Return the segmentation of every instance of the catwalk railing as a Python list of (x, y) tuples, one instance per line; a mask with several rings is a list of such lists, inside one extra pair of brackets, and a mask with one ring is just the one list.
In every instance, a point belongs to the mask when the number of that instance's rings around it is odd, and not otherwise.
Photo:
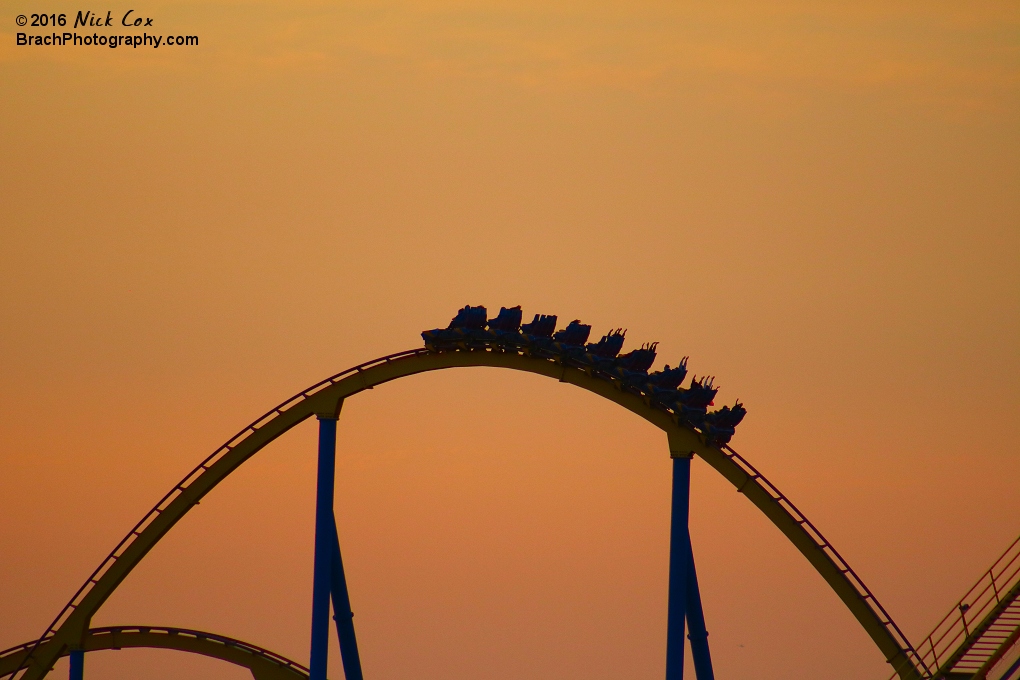
[[(1020, 577), (1020, 538), (1019, 536), (956, 604), (952, 610), (942, 619), (917, 647), (926, 668), (930, 669), (931, 677), (938, 678), (955, 671), (974, 672), (971, 667), (973, 659), (968, 659), (967, 668), (957, 668), (964, 656), (993, 621), (998, 614), (1016, 598)], [(997, 651), (989, 649), (985, 653), (989, 658)]]

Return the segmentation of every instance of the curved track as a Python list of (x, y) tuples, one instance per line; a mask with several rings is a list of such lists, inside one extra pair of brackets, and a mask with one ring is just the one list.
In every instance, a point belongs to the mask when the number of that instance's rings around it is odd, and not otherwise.
[[(222, 660), (246, 668), (252, 673), (254, 680), (308, 680), (308, 669), (291, 660), (252, 644), (217, 634), (187, 629), (147, 626), (119, 626), (90, 629), (82, 639), (81, 649), (85, 651), (116, 650), (127, 648), (148, 648), (169, 649), (198, 654)], [(0, 652), (0, 679), (18, 670), (37, 642), (33, 641)], [(63, 655), (69, 654), (69, 650), (64, 650)]]
[(367, 362), (319, 382), (266, 413), (219, 448), (167, 493), (115, 548), (77, 592), (26, 655), (23, 680), (40, 680), (68, 648), (82, 646), (92, 617), (134, 567), (189, 510), (239, 466), (279, 436), (313, 415), (336, 417), (345, 398), (398, 378), (440, 369), (483, 366), (504, 368), (540, 374), (579, 387), (615, 402), (638, 415), (665, 432), (671, 456), (698, 455), (743, 493), (804, 555), (860, 623), (901, 679), (929, 678), (932, 674), (874, 595), (812, 523), (780, 491), (730, 447), (714, 447), (667, 408), (628, 388), (613, 376), (590, 367), (570, 365), (557, 358), (541, 358), (505, 348), (491, 347), (450, 351), (411, 350)]

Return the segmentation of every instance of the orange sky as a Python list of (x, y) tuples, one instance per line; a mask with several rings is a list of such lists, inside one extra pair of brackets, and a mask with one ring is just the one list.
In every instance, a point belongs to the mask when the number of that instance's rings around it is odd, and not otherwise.
[[(39, 7), (0, 0), (0, 606), (0, 649), (34, 638), (133, 523), (194, 464), (267, 408), (328, 374), (379, 355), (419, 345), (420, 330), (444, 325), (463, 304), (508, 305), (628, 330), (629, 344), (660, 340), (660, 364), (690, 354), (692, 372), (716, 374), (724, 402), (740, 397), (751, 411), (733, 442), (825, 532), (911, 637), (919, 640), (1019, 532), (1020, 344), (1020, 15), (1016, 3), (624, 3), (180, 2), (91, 8), (153, 16), (160, 32), (199, 35), (198, 48), (17, 48), (15, 15), (88, 9), (61, 2)], [(363, 394), (346, 405), (341, 420), (336, 504), (365, 671), (372, 680), (663, 677), (669, 464), (660, 432), (596, 397), (540, 378), (479, 369), (415, 377)], [(233, 635), (308, 662), (315, 427), (307, 423), (260, 453), (178, 525), (102, 609), (93, 624), (180, 625)], [(750, 504), (704, 465), (695, 462), (691, 522), (717, 675), (721, 678), (885, 678), (886, 666), (872, 643), (808, 564)], [(180, 654), (126, 651), (90, 654), (86, 673), (103, 678), (244, 678), (238, 669)], [(334, 646), (330, 676), (342, 677)]]

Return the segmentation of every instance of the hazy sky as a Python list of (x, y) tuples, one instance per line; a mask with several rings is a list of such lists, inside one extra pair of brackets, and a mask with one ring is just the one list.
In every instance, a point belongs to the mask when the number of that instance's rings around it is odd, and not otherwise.
[[(867, 3), (191, 2), (83, 6), (0, 2), (0, 649), (35, 637), (136, 520), (206, 454), (270, 407), (328, 374), (371, 358), (420, 345), (419, 331), (444, 325), (463, 304), (507, 305), (593, 323), (595, 333), (626, 326), (630, 345), (658, 339), (662, 365), (689, 354), (692, 372), (716, 374), (722, 402), (741, 398), (750, 410), (733, 443), (800, 506), (847, 558), (910, 637), (921, 639), (1020, 531), (1020, 7), (1003, 3)], [(639, 419), (585, 392), (536, 377), (479, 368), (410, 378), (351, 399), (341, 416), (336, 506), (365, 672), (371, 680), (661, 678), (664, 670), (669, 464), (664, 436)], [(315, 426), (306, 423), (249, 461), (167, 536), (100, 611), (93, 624), (179, 625), (234, 635), (307, 663), (313, 516)], [(696, 462), (690, 521), (718, 678), (885, 678), (884, 659), (832, 592), (781, 534), (706, 465)], [(89, 10), (118, 18), (130, 9), (155, 20), (150, 34), (199, 35), (198, 47), (17, 47), (15, 15)], [(87, 675), (106, 678), (244, 678), (236, 667), (168, 652), (120, 651), (89, 655)], [(342, 677), (334, 645), (330, 674)]]

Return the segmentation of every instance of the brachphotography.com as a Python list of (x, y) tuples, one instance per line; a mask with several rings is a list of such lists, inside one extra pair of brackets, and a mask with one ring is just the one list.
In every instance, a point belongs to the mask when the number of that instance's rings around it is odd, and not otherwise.
[(91, 35), (81, 35), (76, 32), (54, 33), (46, 35), (34, 35), (18, 32), (16, 36), (16, 46), (93, 46), (115, 48), (123, 46), (135, 48), (144, 47), (158, 48), (162, 46), (197, 46), (199, 41), (198, 36), (163, 35), (150, 35), (146, 33), (141, 35), (100, 35), (95, 33)]

